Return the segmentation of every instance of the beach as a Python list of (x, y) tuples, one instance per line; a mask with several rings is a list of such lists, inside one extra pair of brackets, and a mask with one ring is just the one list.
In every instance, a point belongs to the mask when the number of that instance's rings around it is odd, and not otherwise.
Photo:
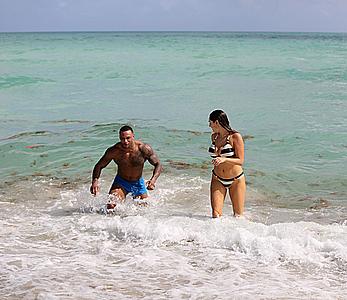
[[(347, 94), (347, 35), (341, 33), (183, 32), (58, 32), (54, 33), (0, 33), (0, 240), (0, 299), (189, 299), (345, 299), (347, 278), (347, 131), (346, 116)], [(139, 206), (129, 197), (109, 216), (97, 212), (108, 201), (108, 190), (116, 172), (116, 165), (111, 163), (101, 174), (101, 193), (95, 198), (89, 192), (92, 168), (106, 149), (118, 141), (118, 130), (125, 123), (134, 128), (136, 138), (150, 144), (159, 156), (164, 169), (146, 207)], [(209, 113), (216, 108), (226, 110), (232, 126), (242, 134), (245, 144), (244, 170), (247, 183), (245, 218), (234, 219), (229, 197), (225, 201), (223, 218), (212, 220), (209, 195), (212, 164), (207, 151), (210, 143)], [(152, 168), (145, 164), (144, 179), (150, 179)]]

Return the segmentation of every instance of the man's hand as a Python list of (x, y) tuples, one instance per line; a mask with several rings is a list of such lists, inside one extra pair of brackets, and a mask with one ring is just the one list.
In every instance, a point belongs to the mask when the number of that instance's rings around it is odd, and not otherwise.
[(150, 179), (149, 181), (147, 181), (146, 185), (148, 190), (154, 190), (155, 186), (155, 182), (154, 184)]
[(90, 189), (90, 191), (95, 197), (98, 192), (99, 192), (100, 186), (97, 178), (93, 179)]

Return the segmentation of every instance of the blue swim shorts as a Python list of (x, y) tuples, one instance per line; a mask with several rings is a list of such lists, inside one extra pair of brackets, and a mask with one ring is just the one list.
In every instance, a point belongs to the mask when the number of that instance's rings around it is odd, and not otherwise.
[(147, 192), (146, 186), (143, 177), (135, 181), (128, 181), (122, 178), (118, 175), (117, 174), (113, 182), (112, 187), (117, 186), (119, 186), (125, 190), (127, 194), (131, 193), (133, 197), (137, 197), (141, 195), (146, 194)]

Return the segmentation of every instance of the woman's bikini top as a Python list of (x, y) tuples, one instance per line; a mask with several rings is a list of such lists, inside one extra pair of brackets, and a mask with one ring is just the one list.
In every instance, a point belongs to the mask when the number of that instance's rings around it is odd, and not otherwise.
[(231, 145), (229, 139), (230, 135), (227, 139), (227, 143), (223, 146), (220, 149), (220, 153), (218, 156), (216, 153), (216, 149), (215, 142), (212, 142), (212, 143), (209, 148), (208, 151), (210, 154), (212, 158), (221, 157), (225, 157), (230, 158), (235, 157), (235, 151), (233, 147)]

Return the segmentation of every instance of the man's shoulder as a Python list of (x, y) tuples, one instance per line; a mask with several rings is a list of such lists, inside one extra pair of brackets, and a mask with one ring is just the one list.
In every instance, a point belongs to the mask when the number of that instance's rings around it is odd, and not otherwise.
[(139, 148), (140, 146), (143, 147), (151, 147), (149, 144), (139, 140), (136, 140), (137, 144), (138, 142)]
[(119, 151), (121, 148), (121, 143), (119, 142), (109, 147), (106, 151), (110, 153), (112, 153), (116, 151)]
[(136, 142), (138, 146), (138, 148), (143, 154), (147, 155), (152, 152), (152, 149), (150, 145), (141, 141), (139, 141), (137, 140)]

